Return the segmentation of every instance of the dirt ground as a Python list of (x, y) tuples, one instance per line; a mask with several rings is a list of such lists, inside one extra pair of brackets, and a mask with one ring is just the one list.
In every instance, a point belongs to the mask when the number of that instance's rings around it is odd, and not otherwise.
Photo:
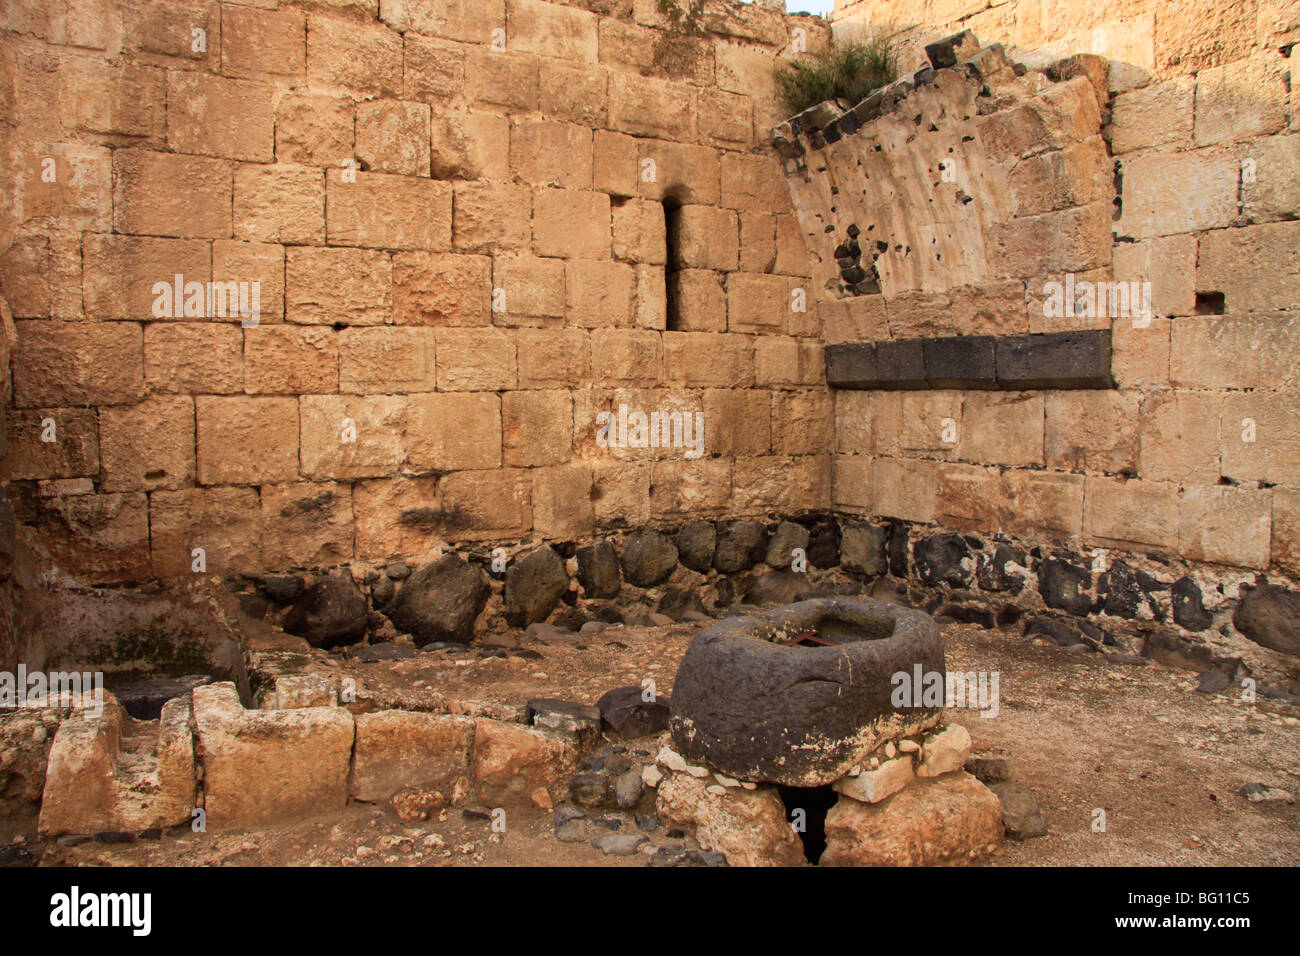
[[(1013, 780), (1033, 789), (1050, 830), (1046, 837), (1005, 845), (984, 866), (1059, 865), (1272, 866), (1300, 864), (1300, 803), (1251, 802), (1236, 792), (1244, 784), (1263, 783), (1295, 794), (1300, 782), (1300, 712), (1262, 699), (1251, 705), (1226, 694), (1208, 695), (1195, 692), (1196, 675), (1162, 666), (1113, 664), (1096, 654), (1078, 656), (1007, 633), (950, 623), (944, 627), (949, 669), (999, 673), (999, 712), (993, 719), (956, 709), (948, 717), (970, 729), (976, 754), (1007, 758)], [(87, 843), (73, 847), (36, 839), (31, 821), (5, 828), (45, 865), (261, 865), (613, 866), (645, 865), (646, 856), (607, 857), (587, 844), (556, 841), (549, 812), (510, 810), (504, 833), (493, 833), (490, 821), (448, 811), (442, 820), (406, 825), (377, 807), (355, 806), (328, 818), (238, 833), (189, 834), (127, 844)], [(478, 651), (426, 653), (411, 661), (378, 664), (342, 663), (339, 670), (357, 678), (364, 697), (412, 699), (431, 692), (507, 710), (540, 696), (593, 702), (607, 689), (652, 678), (660, 694), (671, 694), (676, 664), (698, 628), (681, 625), (667, 628), (614, 627), (584, 644), (529, 645), (536, 657), (483, 658)], [(1094, 832), (1097, 809), (1105, 810), (1105, 832)], [(652, 846), (665, 843), (663, 828), (649, 835)]]

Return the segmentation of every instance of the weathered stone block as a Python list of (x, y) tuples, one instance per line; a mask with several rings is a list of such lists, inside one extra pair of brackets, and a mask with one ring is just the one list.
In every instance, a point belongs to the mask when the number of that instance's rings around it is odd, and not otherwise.
[(435, 178), (447, 180), (452, 179), (510, 181), (510, 123), (506, 117), (486, 112), (440, 113), (432, 118), (431, 170)]
[(1003, 839), (1002, 806), (993, 792), (963, 771), (928, 781), (918, 781), (880, 804), (868, 804), (842, 797), (826, 816), (827, 846), (818, 863), (829, 866), (913, 866), (968, 861), (983, 855)]
[[(389, 394), (432, 391), (435, 384), (435, 362), (434, 333), (431, 329), (389, 327), (344, 330), (338, 338), (338, 389), (344, 392)], [(302, 391), (321, 391), (316, 389)]]
[(301, 431), (301, 468), (304, 476), (315, 478), (342, 479), (386, 476), (396, 473), (406, 458), (403, 437), (406, 418), (406, 402), (398, 396), (303, 395), (300, 401)]
[[(532, 326), (555, 325), (566, 313), (566, 264), (558, 259), (523, 256), (499, 256), (493, 260), (494, 320), (496, 324), (515, 326)], [(585, 289), (592, 297), (602, 294), (601, 286)], [(579, 263), (568, 263), (568, 271), (575, 272)], [(593, 309), (597, 303), (589, 300), (582, 303)], [(624, 292), (630, 299), (630, 286)]]
[(770, 332), (785, 333), (787, 324), (787, 317), (793, 314), (793, 299), (790, 279), (786, 277), (736, 272), (727, 276), (728, 330), (734, 332)]
[(236, 238), (273, 242), (320, 245), (325, 241), (325, 191), (324, 178), (320, 170), (277, 163), (265, 166), (240, 166), (234, 173), (234, 234)]
[(160, 577), (182, 577), (195, 573), (195, 548), (202, 548), (205, 572), (214, 574), (249, 573), (261, 568), (262, 534), (262, 513), (257, 489), (235, 487), (199, 488), (152, 492), (149, 503), (149, 530), (153, 573)]
[(605, 193), (565, 189), (542, 189), (535, 192), (533, 220), (534, 251), (540, 256), (599, 260), (611, 257), (611, 223), (609, 197)]
[(1172, 483), (1134, 480), (1129, 481), (1087, 477), (1084, 481), (1084, 535), (1093, 543), (1118, 547), (1137, 548), (1144, 547), (1171, 548), (1176, 545), (1178, 504), (1178, 486)]
[(306, 67), (306, 34), (305, 19), (302, 13), (292, 10), (254, 9), (247, 7), (235, 6), (222, 12), (220, 46), (222, 70), (227, 75), (245, 77), (269, 73), (284, 76), (302, 76)]
[(100, 443), (100, 490), (110, 492), (180, 488), (193, 482), (195, 474), (194, 414), (193, 400), (187, 396), (153, 396), (134, 406), (106, 407), (99, 411)]
[(532, 237), (531, 217), (532, 192), (523, 185), (485, 182), (457, 182), (454, 186), (453, 244), (457, 252), (489, 254), (522, 252), (528, 250)]
[(402, 788), (436, 789), (449, 800), (461, 779), (468, 781), (474, 740), (475, 721), (469, 717), (393, 710), (357, 715), (355, 751), (350, 790), (353, 799), (371, 803), (384, 803)]
[(442, 329), (437, 334), (437, 383), (439, 391), (494, 391), (517, 387), (517, 368), (514, 342), (506, 332), (498, 330)]
[(450, 184), (416, 177), (357, 172), (353, 182), (342, 181), (343, 170), (332, 170), (327, 174), (326, 232), (330, 244), (344, 244), (383, 249), (445, 251), (451, 248), (452, 204), (452, 188)]
[(441, 327), (489, 325), (491, 320), (492, 288), (492, 260), (485, 256), (433, 254), (413, 252), (394, 254), (392, 274), (392, 306), (395, 324)]
[(363, 24), (348, 20), (312, 15), (308, 21), (307, 44), (307, 78), (314, 85), (325, 87), (343, 87), (362, 98), (400, 95), (403, 83), (403, 46), (401, 34), (377, 24)]
[(1212, 485), (1184, 487), (1178, 505), (1178, 551), (1186, 559), (1247, 568), (1267, 568), (1270, 560), (1271, 525), (1271, 497), (1268, 491)]
[(732, 272), (738, 268), (739, 254), (739, 237), (737, 216), (734, 210), (698, 205), (684, 205), (668, 211), (668, 230), (674, 236), (673, 259), (671, 265), (677, 268), (698, 268)]
[(577, 755), (573, 744), (557, 734), (494, 720), (481, 718), (476, 720), (473, 756), (473, 782), (479, 799), (493, 805), (524, 800), (538, 787), (545, 788), (555, 800), (560, 794), (560, 787), (576, 769)]
[(572, 403), (568, 392), (561, 390), (540, 390), (523, 392), (506, 392), (502, 397), (501, 411), (504, 461), (507, 466), (535, 466), (561, 463), (570, 459), (572, 444)]
[(220, 159), (155, 152), (139, 149), (120, 149), (113, 152), (113, 231), (123, 233), (162, 236), (213, 238), (229, 237), (232, 233), (232, 182), (230, 164)]
[(394, 100), (379, 100), (359, 103), (356, 114), (356, 155), (367, 170), (409, 176), (428, 176), (430, 171), (431, 111), (427, 104)]
[(261, 499), (263, 535), (263, 565), (278, 569), (330, 567), (353, 560), (354, 522), (350, 486), (345, 483), (318, 483), (298, 481), (290, 484), (261, 486)]
[(476, 469), (499, 468), (502, 464), (500, 399), (495, 393), (434, 393), (411, 396), (408, 400), (406, 440), (409, 466), (418, 471), (454, 471)]
[(353, 484), (354, 551), (357, 559), (368, 560), (403, 558), (422, 558), (440, 539), (441, 524), (439, 520), (437, 478), (431, 477), (403, 477), (363, 481)]
[(227, 397), (200, 396), (195, 398), (197, 458), (197, 476), (200, 484), (260, 484), (268, 482), (297, 480), (298, 472), (298, 401), (292, 398), (231, 396)]
[(270, 87), (245, 80), (230, 79), (196, 71), (169, 71), (167, 94), (167, 145), (174, 152), (217, 156), (255, 162), (271, 162), (274, 146), (274, 108)]
[(519, 179), (536, 186), (549, 186), (575, 190), (588, 190), (592, 183), (592, 134), (590, 130), (576, 124), (555, 122), (542, 119), (526, 119), (513, 122), (510, 133), (510, 168)]
[(305, 393), (331, 393), (339, 390), (339, 364), (338, 333), (328, 328), (282, 325), (246, 329), (244, 344), (245, 391), (250, 394), (274, 394), (297, 395)]
[(309, 325), (384, 325), (393, 309), (393, 272), (389, 254), (385, 251), (340, 248), (290, 247), (286, 252), (285, 263), (286, 286), (285, 303), (286, 320), (291, 323)]
[(14, 403), (16, 407), (132, 404), (144, 397), (142, 331), (138, 323), (60, 322), (47, 320), (17, 321), (17, 342), (13, 365), (13, 385)]
[(332, 809), (342, 809), (347, 802), (349, 765), (354, 739), (353, 715), (336, 707), (311, 707), (286, 710), (245, 710), (232, 683), (224, 682), (197, 688), (193, 693), (194, 720), (203, 767), (207, 825), (213, 829), (241, 828), (300, 818)]
[(276, 109), (275, 144), (277, 161), (281, 163), (336, 167), (353, 155), (355, 108), (351, 101), (324, 94), (296, 92), (287, 92), (279, 99)]
[[(1258, 389), (1290, 388), (1300, 384), (1293, 358), (1300, 346), (1300, 320), (1291, 313), (1241, 315), (1215, 315), (1180, 317), (1174, 321), (1171, 333), (1171, 380), (1174, 386), (1217, 389), (1251, 387)], [(1233, 356), (1233, 362), (1224, 362), (1225, 355)]]
[(84, 585), (144, 580), (149, 573), (147, 496), (140, 492), (116, 494), (79, 494), (61, 498), (48, 498), (41, 501), (39, 529), (55, 561)]
[(62, 722), (51, 746), (39, 821), (40, 832), (46, 835), (136, 832), (153, 828), (165, 828), (188, 822), (197, 801), (197, 780), (193, 742), (190, 726), (191, 704), (186, 696), (167, 701), (157, 725), (153, 752), (123, 752), (122, 739), (130, 729), (137, 738), (143, 731), (152, 737), (154, 728), (145, 722), (133, 720), (109, 694), (103, 712), (97, 716), (74, 713)]

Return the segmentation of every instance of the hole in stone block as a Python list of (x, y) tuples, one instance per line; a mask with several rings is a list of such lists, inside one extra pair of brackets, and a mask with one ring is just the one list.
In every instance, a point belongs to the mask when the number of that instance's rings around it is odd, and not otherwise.
[(1212, 292), (1197, 292), (1195, 296), (1195, 315), (1224, 314), (1226, 310), (1226, 295), (1221, 292), (1214, 291)]
[(805, 858), (816, 866), (826, 847), (825, 821), (827, 813), (834, 805), (839, 795), (829, 786), (806, 788), (779, 786), (778, 791), (787, 811), (787, 818), (794, 827), (803, 845)]

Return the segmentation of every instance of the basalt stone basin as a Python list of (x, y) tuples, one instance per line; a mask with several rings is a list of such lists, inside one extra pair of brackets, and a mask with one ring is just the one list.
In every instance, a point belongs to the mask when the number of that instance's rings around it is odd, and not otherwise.
[(728, 618), (698, 633), (679, 666), (671, 702), (671, 731), (675, 748), (689, 761), (704, 763), (736, 779), (801, 787), (821, 787), (842, 777), (881, 742), (928, 728), (938, 722), (942, 707), (894, 707), (894, 675), (900, 673), (945, 673), (943, 645), (937, 626), (924, 612), (880, 602), (830, 598), (810, 600), (746, 617)]

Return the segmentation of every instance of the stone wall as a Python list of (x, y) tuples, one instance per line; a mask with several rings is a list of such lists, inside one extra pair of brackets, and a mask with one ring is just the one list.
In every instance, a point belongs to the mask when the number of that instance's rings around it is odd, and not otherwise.
[(1292, 0), (1231, 0), (1212, 4), (1199, 0), (1112, 0), (1083, 4), (1068, 0), (836, 0), (832, 18), (837, 36), (855, 36), (867, 33), (888, 35), (902, 52), (904, 72), (910, 73), (926, 64), (923, 46), (938, 37), (969, 29), (983, 40), (1005, 42), (1019, 60), (1041, 67), (1054, 59), (1078, 53), (1092, 53), (1166, 77), (1196, 73), (1292, 45), (1300, 38), (1300, 7)]
[[(778, 129), (776, 141), (814, 262), (836, 411), (833, 504), (839, 512), (1070, 548), (1088, 591), (1118, 554), (1229, 570), (1207, 587), (1232, 602), (1271, 581), (1281, 594), (1298, 571), (1300, 386), (1293, 359), (1300, 341), (1300, 275), (1295, 256), (1300, 210), (1295, 97), (1287, 80), (1288, 57), (1276, 49), (1252, 51), (1233, 63), (1166, 78), (1122, 62), (1078, 54), (1032, 69), (991, 37), (962, 34), (945, 43), (927, 31), (933, 63), (855, 107), (809, 111)], [(1294, 636), (1294, 591), (1276, 626)], [(1101, 610), (1101, 599), (1080, 602), (1085, 614)]]
[[(18, 321), (10, 450), (0, 466), (21, 523), (38, 529), (59, 566), (87, 584), (189, 575), (199, 557), (206, 572), (241, 573), (421, 555), (434, 540), (560, 538), (690, 516), (729, 516), (822, 509), (830, 503), (830, 416), (815, 308), (793, 309), (807, 282), (807, 256), (765, 131), (778, 119), (771, 68), (797, 44), (815, 50), (829, 35), (825, 22), (746, 5), (710, 5), (698, 38), (667, 30), (653, 0), (603, 0), (565, 5), (537, 0), (386, 0), (226, 2), (87, 0), (69, 6), (19, 0), (0, 18), (0, 137), (13, 180), (0, 217), (0, 292)], [(686, 458), (683, 447), (616, 448), (598, 444), (597, 413), (703, 412), (707, 430), (702, 458)], [(255, 321), (197, 285), (259, 282)]]

